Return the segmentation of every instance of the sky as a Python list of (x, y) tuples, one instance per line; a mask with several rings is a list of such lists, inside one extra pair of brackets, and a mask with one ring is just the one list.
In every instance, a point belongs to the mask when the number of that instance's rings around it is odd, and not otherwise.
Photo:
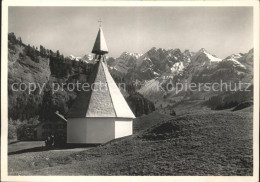
[(144, 53), (153, 47), (159, 48), (170, 49), (180, 48), (183, 51), (187, 49), (195, 52), (202, 48), (219, 57), (224, 58), (234, 53), (247, 53), (253, 46), (253, 9), (250, 7), (9, 7), (8, 20), (8, 32), (14, 32), (17, 37), (21, 37), (24, 43), (37, 46), (42, 45), (46, 48), (59, 51), (66, 56), (71, 54), (75, 56), (82, 56), (91, 52), (95, 41), (99, 26), (98, 20), (102, 19), (102, 27), (109, 51), (109, 56), (118, 57), (125, 51), (135, 53)]

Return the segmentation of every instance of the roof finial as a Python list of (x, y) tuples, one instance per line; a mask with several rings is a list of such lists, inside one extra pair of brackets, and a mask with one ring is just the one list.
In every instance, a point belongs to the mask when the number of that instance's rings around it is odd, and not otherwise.
[(102, 20), (101, 19), (98, 21), (101, 28), (102, 25)]
[(103, 21), (99, 20), (98, 22), (100, 22), (100, 28), (99, 28), (97, 36), (95, 41), (94, 46), (92, 50), (92, 53), (99, 55), (103, 55), (108, 53), (108, 49), (106, 43), (103, 32), (101, 28), (101, 22)]

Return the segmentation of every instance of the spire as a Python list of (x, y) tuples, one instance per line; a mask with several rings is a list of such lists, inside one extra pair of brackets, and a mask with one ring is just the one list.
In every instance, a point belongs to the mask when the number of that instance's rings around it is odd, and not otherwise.
[(99, 55), (103, 55), (108, 53), (108, 50), (106, 42), (104, 36), (101, 26), (101, 21), (99, 21), (100, 23), (99, 31), (98, 32), (95, 43), (94, 42), (94, 46), (92, 50), (92, 53)]
[[(98, 117), (128, 118), (136, 118), (132, 112), (127, 103), (109, 72), (109, 71), (104, 61), (97, 61), (94, 67), (91, 75), (88, 80), (89, 85), (90, 87), (86, 90), (82, 90), (79, 94), (72, 106), (67, 114), (68, 118)], [(101, 60), (102, 55), (108, 53), (107, 47), (101, 27), (100, 27), (92, 52), (100, 57)]]

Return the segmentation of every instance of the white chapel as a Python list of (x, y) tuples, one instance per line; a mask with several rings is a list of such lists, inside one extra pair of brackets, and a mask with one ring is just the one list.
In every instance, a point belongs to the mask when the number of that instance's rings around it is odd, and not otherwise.
[[(132, 135), (133, 129), (133, 120), (135, 117), (124, 98), (109, 72), (105, 61), (105, 56), (108, 52), (108, 50), (101, 26), (100, 26), (92, 52), (95, 56), (96, 62), (94, 66), (93, 71), (88, 81), (89, 85), (93, 85), (93, 87), (86, 91), (81, 91), (67, 114), (67, 143), (79, 143), (93, 144), (104, 143), (113, 139), (130, 135)], [(101, 88), (100, 85), (104, 85)], [(105, 90), (104, 83), (106, 87)]]

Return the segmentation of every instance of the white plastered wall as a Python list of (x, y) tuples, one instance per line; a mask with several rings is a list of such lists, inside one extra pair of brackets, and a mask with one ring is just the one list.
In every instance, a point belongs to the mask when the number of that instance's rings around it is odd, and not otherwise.
[(89, 144), (94, 143), (104, 143), (109, 141), (115, 138), (115, 118), (70, 118), (69, 120), (68, 118), (67, 133), (67, 143), (85, 143)]
[(132, 119), (124, 118), (116, 118), (115, 125), (115, 138), (116, 138), (132, 135), (133, 131), (132, 124), (133, 124)]
[(68, 119), (67, 124), (67, 143), (85, 143), (86, 141), (86, 122), (85, 118), (70, 118), (72, 119)]
[(115, 118), (88, 118), (87, 120), (86, 141), (88, 143), (104, 143), (109, 141), (115, 138)]

